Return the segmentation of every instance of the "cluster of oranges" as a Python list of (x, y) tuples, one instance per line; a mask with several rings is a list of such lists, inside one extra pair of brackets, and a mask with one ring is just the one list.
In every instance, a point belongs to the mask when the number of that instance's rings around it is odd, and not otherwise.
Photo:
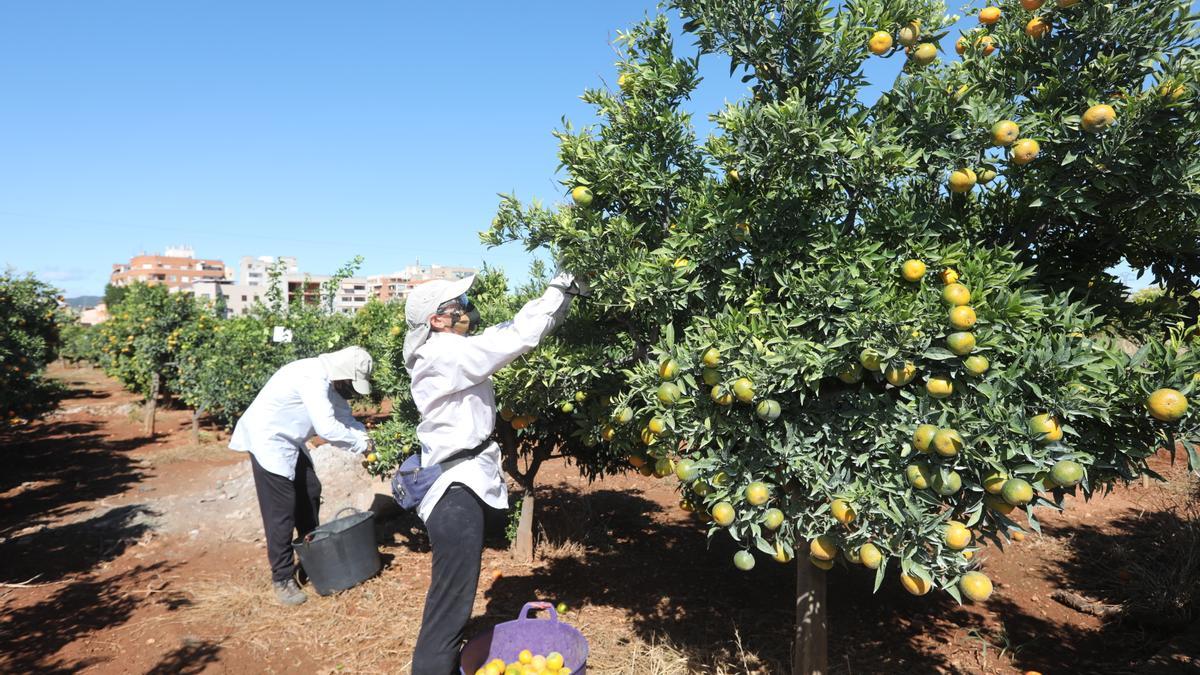
[(526, 648), (519, 653), (516, 661), (506, 663), (501, 659), (494, 659), (475, 671), (475, 675), (533, 675), (537, 674), (562, 675), (570, 675), (571, 669), (564, 666), (563, 656), (558, 652), (551, 652), (546, 655), (536, 655)]

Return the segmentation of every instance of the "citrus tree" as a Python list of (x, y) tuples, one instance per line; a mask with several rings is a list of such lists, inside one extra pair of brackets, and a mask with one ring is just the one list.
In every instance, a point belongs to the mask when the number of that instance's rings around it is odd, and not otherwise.
[(58, 290), (31, 276), (20, 276), (6, 270), (0, 277), (0, 423), (5, 427), (21, 425), (45, 412), (53, 401), (56, 388), (42, 376), (44, 367), (55, 358), (60, 344), (60, 326), (63, 321), (59, 307), (62, 300)]
[[(665, 16), (651, 19), (620, 36), (617, 87), (586, 90), (599, 122), (558, 132), (569, 203), (555, 210), (505, 197), (485, 243), (523, 242), (530, 250), (548, 248), (590, 281), (595, 293), (572, 320), (602, 330), (564, 331), (559, 345), (542, 352), (562, 367), (544, 399), (599, 405), (537, 420), (543, 432), (679, 478), (684, 507), (703, 513), (710, 535), (726, 534), (742, 544), (732, 563), (749, 570), (762, 554), (784, 563), (803, 556), (800, 588), (817, 602), (823, 593), (807, 570), (846, 564), (873, 568), (876, 589), (894, 569), (903, 587), (919, 596), (939, 587), (958, 599), (985, 600), (992, 588), (973, 556), (979, 542), (1038, 524), (1035, 508), (1062, 508), (1065, 494), (1092, 495), (1146, 470), (1145, 460), (1160, 444), (1184, 446), (1195, 470), (1197, 421), (1186, 404), (1199, 368), (1189, 329), (1131, 352), (1109, 333), (1086, 283), (1111, 263), (1090, 253), (1066, 255), (1071, 246), (1106, 241), (1122, 258), (1135, 255), (1135, 238), (1093, 234), (1107, 217), (1147, 232), (1170, 230), (1194, 203), (1196, 120), (1189, 99), (1195, 32), (1185, 3), (1007, 2), (979, 10), (979, 26), (964, 33), (960, 59), (938, 52), (952, 22), (941, 2), (920, 0), (729, 2), (679, 0), (673, 4), (699, 42), (695, 56), (677, 56)], [(717, 130), (700, 141), (683, 106), (698, 83), (702, 57), (721, 52), (749, 86), (748, 95), (710, 116)], [(867, 59), (891, 57), (905, 62), (894, 83), (869, 83), (863, 71)], [(1143, 191), (1176, 201), (1170, 214), (1128, 201)], [(797, 673), (813, 668), (810, 639), (798, 641)], [(545, 378), (525, 360), (509, 375), (518, 382)], [(874, 103), (864, 102), (869, 84), (884, 90)]]

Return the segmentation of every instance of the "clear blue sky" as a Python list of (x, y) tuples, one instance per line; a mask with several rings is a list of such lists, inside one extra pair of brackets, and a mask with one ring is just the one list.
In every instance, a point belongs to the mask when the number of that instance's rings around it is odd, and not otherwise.
[[(242, 255), (295, 255), (306, 272), (327, 273), (358, 253), (366, 257), (362, 273), (391, 272), (415, 261), (477, 266), (486, 260), (521, 278), (530, 259), (519, 247), (485, 250), (476, 234), (492, 220), (500, 191), (554, 202), (562, 193), (556, 181), (556, 144), (551, 135), (563, 116), (584, 125), (594, 118), (578, 98), (584, 88), (614, 81), (614, 34), (655, 9), (653, 1), (458, 3), (177, 0), (115, 0), (108, 2), (23, 1), (7, 3), (0, 17), (0, 225), (3, 243), (0, 264), (35, 273), (73, 295), (100, 293), (113, 263), (175, 244), (191, 244), (199, 257), (221, 258), (233, 266)], [(709, 128), (703, 117), (745, 90), (727, 76), (728, 66), (713, 59), (703, 67), (707, 79), (691, 105), (703, 132)], [(869, 77), (890, 84), (902, 60), (870, 60)]]

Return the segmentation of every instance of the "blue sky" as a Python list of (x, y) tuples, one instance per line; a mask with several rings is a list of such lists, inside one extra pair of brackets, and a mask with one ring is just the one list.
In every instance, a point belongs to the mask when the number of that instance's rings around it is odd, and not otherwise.
[[(73, 295), (100, 293), (113, 263), (175, 244), (190, 244), (200, 257), (219, 258), (234, 266), (242, 255), (295, 255), (306, 272), (326, 274), (358, 253), (366, 257), (362, 273), (391, 272), (414, 262), (477, 266), (485, 261), (522, 277), (530, 259), (519, 246), (487, 251), (476, 236), (494, 216), (498, 191), (551, 201), (563, 194), (556, 180), (556, 144), (551, 134), (564, 117), (585, 125), (594, 115), (578, 98), (584, 88), (615, 80), (612, 38), (656, 6), (646, 1), (479, 3), (211, 1), (114, 0), (107, 2), (26, 1), (6, 4), (0, 15), (0, 219), (1, 265), (35, 273)], [(724, 77), (729, 68), (713, 59), (702, 70), (707, 78), (691, 105), (705, 131), (704, 115), (741, 94), (744, 84)], [(890, 83), (902, 59), (871, 59), (868, 74), (876, 82)]]

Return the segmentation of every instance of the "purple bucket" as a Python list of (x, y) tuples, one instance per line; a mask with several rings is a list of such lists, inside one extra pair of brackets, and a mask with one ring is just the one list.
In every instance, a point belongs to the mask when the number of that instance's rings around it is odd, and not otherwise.
[[(472, 675), (492, 659), (502, 659), (506, 664), (516, 661), (520, 652), (526, 648), (534, 654), (547, 655), (552, 652), (559, 652), (563, 657), (565, 667), (571, 669), (572, 675), (584, 675), (588, 653), (588, 644), (581, 632), (569, 625), (559, 621), (555, 608), (548, 602), (531, 602), (524, 605), (517, 619), (499, 624), (470, 639), (462, 650), (460, 660), (460, 674)], [(546, 608), (551, 614), (549, 619), (528, 619), (529, 611)]]

